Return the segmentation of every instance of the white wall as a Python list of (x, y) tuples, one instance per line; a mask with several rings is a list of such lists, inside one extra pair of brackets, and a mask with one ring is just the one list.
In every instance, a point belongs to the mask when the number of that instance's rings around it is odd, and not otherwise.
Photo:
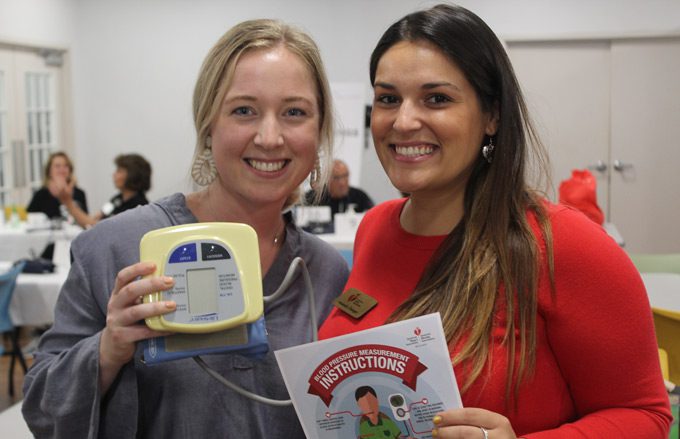
[(0, 0), (0, 42), (11, 43), (19, 43), (38, 46), (43, 45), (56, 48), (65, 48), (71, 46), (75, 38), (76, 27), (74, 21), (77, 0)]
[[(149, 198), (156, 198), (172, 192), (190, 190), (188, 172), (194, 140), (190, 109), (192, 88), (202, 59), (210, 47), (227, 28), (244, 19), (263, 17), (278, 18), (300, 25), (314, 37), (321, 48), (331, 82), (364, 82), (369, 92), (367, 66), (371, 49), (386, 27), (404, 14), (437, 2), (409, 0), (251, 0), (247, 1), (203, 0), (0, 0), (0, 40), (63, 47), (70, 50), (77, 173), (82, 186), (86, 189), (92, 206), (100, 205), (114, 193), (111, 178), (114, 158), (118, 153), (136, 151), (151, 159), (154, 170), (153, 187)], [(673, 0), (469, 0), (458, 2), (479, 14), (502, 37), (526, 37), (533, 38), (594, 35), (630, 35), (679, 32), (680, 2)], [(365, 152), (362, 184), (378, 202), (396, 195), (380, 170), (372, 149)]]

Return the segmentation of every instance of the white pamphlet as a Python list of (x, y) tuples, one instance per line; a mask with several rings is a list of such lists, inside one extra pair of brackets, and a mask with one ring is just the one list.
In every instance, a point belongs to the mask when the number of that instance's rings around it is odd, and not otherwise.
[(435, 414), (447, 409), (463, 407), (456, 382), (439, 314), (435, 313), (331, 339), (279, 350), (275, 352), (284, 380), (307, 438), (340, 439), (367, 437), (431, 438), (432, 419)]

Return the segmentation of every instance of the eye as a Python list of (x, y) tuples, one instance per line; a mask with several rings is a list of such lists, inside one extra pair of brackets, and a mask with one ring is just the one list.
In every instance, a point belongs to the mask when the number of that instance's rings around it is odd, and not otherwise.
[(437, 93), (438, 94), (433, 94), (427, 97), (426, 102), (426, 103), (430, 104), (439, 105), (447, 103), (452, 101), (453, 100), (449, 97), (443, 94)]
[(253, 109), (249, 107), (243, 106), (239, 107), (238, 107), (233, 110), (232, 109), (232, 114), (239, 116), (246, 116), (253, 115), (254, 113)]
[(399, 99), (396, 95), (388, 94), (381, 94), (375, 96), (375, 103), (378, 104), (389, 105), (393, 105), (399, 103)]
[(308, 115), (306, 114), (308, 113), (304, 110), (299, 108), (291, 108), (285, 111), (286, 116), (300, 117)]

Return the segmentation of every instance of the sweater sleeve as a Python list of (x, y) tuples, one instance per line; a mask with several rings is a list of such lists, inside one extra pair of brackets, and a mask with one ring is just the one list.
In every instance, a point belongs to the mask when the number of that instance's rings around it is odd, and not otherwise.
[(104, 325), (105, 318), (100, 307), (88, 292), (88, 286), (81, 265), (75, 260), (68, 278), (61, 291), (55, 311), (55, 324), (42, 337), (34, 362), (25, 379), (24, 388), (23, 415), (33, 434), (37, 437), (65, 438), (70, 437), (96, 437), (99, 411), (98, 366), (100, 332)]
[(668, 399), (661, 376), (651, 310), (644, 286), (639, 274), (623, 250), (599, 227), (582, 215), (569, 209), (561, 208), (552, 218), (554, 244), (555, 282), (555, 294), (542, 297), (548, 339), (569, 389), (577, 412), (577, 419), (553, 430), (524, 435), (525, 439), (596, 438), (667, 438), (671, 417)]
[(106, 324), (106, 309), (113, 281), (118, 268), (110, 251), (102, 252), (100, 248), (109, 248), (95, 228), (81, 234), (72, 244), (74, 259), (67, 279), (61, 289), (55, 310), (54, 324), (41, 338), (33, 365), (27, 374), (24, 383), (23, 417), (36, 438), (98, 438), (102, 428), (106, 429), (115, 424), (128, 429), (133, 433), (117, 437), (133, 437), (136, 428), (137, 394), (136, 380), (131, 363), (125, 366), (105, 396), (101, 394), (99, 386), (99, 347), (101, 332)]

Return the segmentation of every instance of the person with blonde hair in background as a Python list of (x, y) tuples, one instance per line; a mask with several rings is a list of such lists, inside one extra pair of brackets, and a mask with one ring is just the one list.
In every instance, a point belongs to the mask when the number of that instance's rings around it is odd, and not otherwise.
[(194, 90), (193, 115), (197, 135), (192, 177), (204, 189), (185, 195), (179, 193), (112, 217), (80, 235), (72, 244), (74, 262), (57, 304), (54, 325), (42, 338), (24, 385), (23, 415), (35, 437), (80, 438), (300, 438), (305, 436), (292, 406), (279, 407), (262, 404), (222, 386), (189, 358), (148, 366), (141, 361), (141, 340), (166, 335), (152, 330), (139, 321), (176, 310), (175, 301), (141, 303), (140, 296), (173, 288), (173, 278), (151, 276), (156, 264), (139, 260), (139, 241), (146, 232), (168, 226), (202, 222), (233, 222), (249, 224), (257, 233), (264, 294), (271, 295), (282, 282), (293, 259), (299, 256), (306, 262), (315, 292), (315, 309), (310, 309), (303, 276), (297, 276), (279, 299), (265, 305), (265, 318), (270, 350), (260, 361), (236, 354), (211, 354), (202, 358), (219, 375), (255, 394), (282, 401), (289, 398), (272, 351), (312, 340), (311, 313), (324, 319), (348, 277), (348, 267), (340, 255), (328, 244), (296, 227), (287, 208), (299, 200), (299, 187), (308, 176), (320, 182), (326, 158), (332, 157), (332, 110), (328, 82), (316, 44), (302, 31), (275, 20), (252, 20), (238, 24), (221, 37), (205, 58)]
[(34, 193), (27, 208), (27, 212), (41, 212), (46, 214), (49, 219), (60, 218), (66, 219), (68, 211), (63, 205), (58, 197), (63, 192), (67, 192), (70, 200), (83, 212), (87, 213), (88, 209), (85, 192), (80, 188), (76, 186), (76, 182), (74, 176), (74, 166), (68, 155), (64, 152), (59, 151), (50, 154), (44, 169), (44, 173), (43, 186)]
[(432, 437), (482, 439), (667, 438), (671, 416), (660, 368), (650, 306), (641, 277), (625, 253), (601, 227), (576, 210), (550, 203), (528, 181), (532, 164), (542, 164), (542, 147), (533, 130), (517, 79), (501, 42), (478, 16), (459, 6), (441, 5), (405, 16), (387, 29), (372, 52), (369, 76), (375, 92), (370, 124), (376, 152), (391, 182), (410, 197), (385, 202), (366, 213), (356, 236), (353, 268), (347, 286), (377, 299), (377, 305), (358, 319), (335, 307), (319, 333), (323, 339), (439, 311), (449, 347), (449, 353), (462, 398), (463, 408), (448, 408), (433, 417)]

